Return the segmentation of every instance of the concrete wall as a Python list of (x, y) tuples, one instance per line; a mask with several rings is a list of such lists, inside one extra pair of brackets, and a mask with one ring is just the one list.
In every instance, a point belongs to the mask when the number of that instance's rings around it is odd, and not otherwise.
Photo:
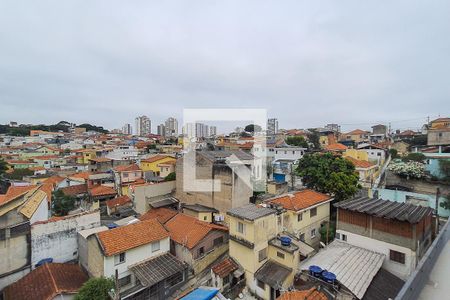
[[(89, 275), (93, 277), (99, 277), (104, 276), (104, 261), (102, 251), (98, 241), (96, 235), (92, 235), (88, 237), (87, 242), (88, 251), (87, 252), (87, 257), (83, 258), (83, 261), (87, 261), (87, 267), (86, 269)], [(84, 254), (83, 252), (79, 254)]]
[(84, 213), (77, 215), (67, 217), (61, 220), (53, 221), (40, 224), (33, 224), (31, 228), (31, 264), (33, 270), (36, 263), (45, 258), (53, 258), (54, 262), (62, 263), (78, 259), (78, 253), (77, 232), (82, 230), (100, 226), (100, 213), (96, 211), (89, 213)]
[(445, 145), (450, 144), (450, 131), (433, 130), (429, 130), (427, 134), (427, 145)]
[(155, 184), (151, 184), (141, 185), (135, 186), (133, 190), (128, 190), (128, 195), (133, 202), (135, 207), (135, 211), (141, 214), (143, 214), (148, 211), (151, 207), (147, 204), (152, 201), (156, 201), (164, 198), (170, 195), (175, 189), (176, 181), (170, 181), (168, 182), (163, 182)]
[(47, 198), (47, 197), (48, 196), (44, 197), (36, 210), (30, 219), (30, 224), (32, 224), (35, 222), (40, 221), (44, 221), (48, 219), (49, 215), (49, 211), (48, 206), (49, 206)]

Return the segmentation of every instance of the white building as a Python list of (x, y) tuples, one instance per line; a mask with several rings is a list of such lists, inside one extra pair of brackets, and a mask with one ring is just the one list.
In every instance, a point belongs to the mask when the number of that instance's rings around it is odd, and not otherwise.
[(132, 134), (132, 128), (131, 124), (127, 123), (122, 127), (122, 133), (128, 135)]
[(267, 135), (274, 135), (278, 133), (278, 120), (275, 118), (269, 118), (267, 124)]
[(135, 134), (139, 136), (142, 136), (147, 135), (151, 133), (151, 120), (146, 116), (139, 116), (135, 118)]
[(215, 126), (210, 126), (209, 129), (209, 136), (212, 137), (217, 135), (217, 127)]
[(157, 134), (160, 136), (164, 136), (162, 137), (166, 136), (166, 128), (164, 124), (161, 124), (157, 126)]
[(165, 122), (165, 135), (168, 137), (177, 137), (178, 135), (178, 122), (176, 118), (172, 117), (169, 117)]
[(134, 146), (126, 145), (122, 145), (114, 149), (106, 155), (106, 159), (107, 158), (114, 160), (128, 160), (137, 159), (138, 157), (138, 148), (137, 150)]

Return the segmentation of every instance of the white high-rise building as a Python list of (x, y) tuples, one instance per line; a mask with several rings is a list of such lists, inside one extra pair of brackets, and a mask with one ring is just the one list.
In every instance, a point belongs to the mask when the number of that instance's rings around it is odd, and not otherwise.
[(274, 135), (278, 133), (278, 120), (275, 118), (269, 118), (267, 124), (267, 135)]
[(176, 118), (172, 117), (169, 117), (165, 122), (165, 135), (168, 137), (177, 137), (178, 135), (178, 122)]
[(157, 134), (164, 137), (165, 135), (166, 137), (166, 126), (163, 124), (161, 124), (157, 126)]
[(122, 133), (128, 135), (132, 134), (132, 128), (131, 124), (127, 123), (122, 127)]
[(210, 126), (209, 131), (209, 136), (212, 137), (217, 135), (217, 127), (215, 126)]
[(146, 116), (139, 116), (135, 118), (135, 134), (139, 136), (142, 136), (147, 135), (151, 133), (151, 120)]

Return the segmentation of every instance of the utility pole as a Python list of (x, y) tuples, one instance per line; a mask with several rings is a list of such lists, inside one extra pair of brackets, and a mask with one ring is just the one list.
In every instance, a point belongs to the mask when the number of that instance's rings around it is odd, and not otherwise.
[(440, 189), (441, 188), (437, 187), (436, 192), (435, 208), (436, 226), (436, 237), (439, 233), (439, 216), (438, 211), (439, 205)]

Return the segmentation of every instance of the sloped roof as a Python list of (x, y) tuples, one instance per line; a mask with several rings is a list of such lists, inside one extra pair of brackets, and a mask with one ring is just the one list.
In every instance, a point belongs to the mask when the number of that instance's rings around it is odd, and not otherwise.
[(110, 208), (117, 207), (115, 206), (120, 206), (124, 205), (128, 203), (131, 203), (131, 199), (126, 195), (122, 195), (124, 196), (117, 197), (113, 199), (108, 200), (106, 201), (106, 205)]
[(356, 135), (367, 134), (370, 132), (359, 129), (356, 129), (352, 131), (351, 131), (345, 134), (348, 135)]
[(141, 160), (141, 162), (150, 163), (151, 163), (167, 158), (172, 158), (175, 162), (176, 160), (177, 159), (172, 156), (168, 155), (162, 155), (158, 154), (158, 155)]
[(76, 196), (82, 194), (86, 194), (88, 189), (86, 184), (77, 184), (79, 185), (75, 185), (66, 187), (60, 189), (65, 195), (72, 196)]
[(308, 290), (296, 291), (289, 291), (284, 293), (276, 299), (279, 300), (328, 300), (328, 297), (323, 293), (319, 291), (316, 288), (312, 288)]
[(141, 215), (139, 219), (142, 221), (145, 220), (153, 219), (157, 219), (160, 223), (164, 224), (176, 215), (178, 214), (178, 212), (174, 210), (162, 207), (158, 208), (153, 208), (146, 212), (145, 214)]
[(375, 166), (375, 164), (373, 164), (367, 161), (355, 159), (355, 158), (348, 156), (344, 158), (351, 162), (357, 168), (369, 168)]
[(228, 231), (228, 228), (223, 226), (213, 224), (201, 221), (193, 217), (180, 213), (175, 216), (168, 221), (165, 225), (170, 234), (171, 239), (180, 244), (185, 246), (190, 249), (194, 248), (210, 231), (217, 230)]
[(94, 173), (86, 171), (84, 172), (75, 173), (71, 175), (68, 176), (71, 178), (77, 179), (81, 179), (88, 180), (89, 176), (90, 175)]
[(48, 300), (53, 299), (60, 294), (75, 294), (83, 284), (84, 282), (88, 280), (88, 276), (82, 271), (79, 265), (75, 264), (49, 263), (50, 264), (45, 264), (37, 268), (14, 283), (5, 288), (4, 291), (5, 300), (28, 300), (33, 299)]
[(0, 198), (0, 206), (1, 206), (19, 197), (24, 195), (30, 191), (36, 188), (36, 186), (34, 185), (31, 185), (27, 186), (10, 186), (4, 196)]
[(255, 278), (267, 284), (272, 287), (276, 288), (280, 288), (282, 284), (292, 271), (292, 269), (286, 267), (274, 261), (270, 260), (265, 263), (257, 270), (255, 274)]
[(115, 171), (119, 172), (136, 171), (141, 171), (140, 167), (136, 164), (131, 164), (129, 165), (121, 165), (114, 168)]
[(323, 194), (310, 189), (305, 189), (300, 191), (299, 191), (292, 194), (283, 196), (269, 201), (269, 203), (277, 204), (283, 206), (285, 209), (297, 211), (302, 210), (315, 205), (319, 204), (323, 202), (331, 201), (333, 199), (329, 195)]
[(239, 268), (238, 264), (231, 258), (227, 258), (212, 267), (212, 271), (217, 275), (222, 278), (228, 275), (233, 272)]
[(19, 211), (21, 213), (26, 217), (29, 219), (31, 218), (41, 203), (47, 196), (45, 192), (40, 190), (36, 190), (27, 200), (22, 206)]
[(228, 210), (227, 213), (228, 215), (251, 221), (253, 221), (259, 218), (267, 216), (271, 214), (275, 214), (276, 210), (274, 209), (261, 206), (249, 203), (249, 204), (239, 207)]
[(300, 269), (304, 270), (308, 270), (310, 266), (315, 265), (335, 274), (338, 281), (346, 287), (359, 299), (361, 299), (370, 285), (373, 279), (380, 269), (385, 258), (384, 254), (379, 253), (355, 246), (335, 239), (332, 243), (315, 255), (300, 263)]
[(344, 151), (349, 148), (348, 147), (340, 143), (332, 143), (334, 144), (327, 145), (325, 148), (325, 150), (332, 151)]
[(402, 288), (405, 282), (401, 279), (386, 270), (382, 268), (378, 272), (373, 279), (362, 300), (378, 300), (395, 299), (397, 295)]
[(162, 225), (156, 219), (151, 219), (109, 230), (97, 233), (98, 239), (106, 256), (110, 256), (124, 252), (137, 247), (167, 238), (169, 235)]
[(420, 222), (425, 216), (432, 214), (433, 210), (432, 208), (428, 207), (393, 201), (378, 199), (372, 199), (368, 197), (358, 197), (353, 199), (339, 202), (333, 205), (337, 208), (363, 213), (377, 217), (388, 219), (392, 219), (413, 224)]
[(101, 185), (97, 185), (89, 189), (89, 193), (94, 197), (101, 196), (116, 195), (117, 193), (115, 189), (111, 187)]

